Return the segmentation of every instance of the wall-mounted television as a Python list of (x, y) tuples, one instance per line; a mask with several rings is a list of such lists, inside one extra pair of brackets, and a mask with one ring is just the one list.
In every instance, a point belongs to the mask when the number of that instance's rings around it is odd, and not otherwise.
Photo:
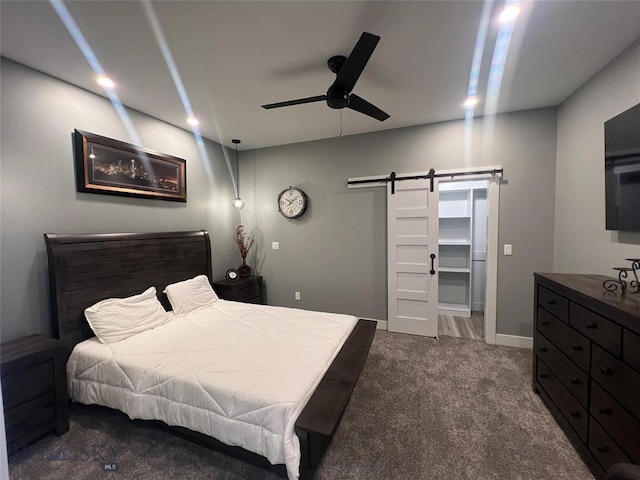
[(605, 187), (606, 209), (606, 230), (640, 231), (640, 103), (614, 117), (604, 123), (605, 137)]

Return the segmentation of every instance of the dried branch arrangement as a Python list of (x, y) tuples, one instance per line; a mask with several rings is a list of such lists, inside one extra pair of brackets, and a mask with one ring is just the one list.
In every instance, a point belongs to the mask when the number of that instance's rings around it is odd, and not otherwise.
[(245, 259), (249, 251), (255, 240), (253, 236), (247, 238), (244, 232), (244, 226), (239, 224), (236, 228), (235, 240), (237, 244), (242, 258)]

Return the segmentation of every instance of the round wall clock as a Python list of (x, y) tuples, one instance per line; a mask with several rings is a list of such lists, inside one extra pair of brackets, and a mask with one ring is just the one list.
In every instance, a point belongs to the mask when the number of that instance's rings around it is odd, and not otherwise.
[(305, 193), (301, 189), (294, 187), (289, 187), (281, 192), (278, 197), (278, 207), (280, 212), (285, 218), (294, 219), (301, 217), (306, 210), (308, 201)]

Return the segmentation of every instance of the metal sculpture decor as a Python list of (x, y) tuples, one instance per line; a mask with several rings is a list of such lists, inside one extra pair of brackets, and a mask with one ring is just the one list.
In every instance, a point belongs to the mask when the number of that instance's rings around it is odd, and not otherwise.
[(638, 278), (638, 274), (640, 271), (640, 259), (634, 258), (625, 259), (632, 263), (631, 267), (614, 267), (613, 269), (619, 272), (618, 275), (618, 280), (612, 279), (608, 279), (603, 282), (603, 287), (609, 291), (614, 292), (620, 289), (622, 294), (630, 293), (631, 294), (636, 294), (640, 293), (640, 283)]

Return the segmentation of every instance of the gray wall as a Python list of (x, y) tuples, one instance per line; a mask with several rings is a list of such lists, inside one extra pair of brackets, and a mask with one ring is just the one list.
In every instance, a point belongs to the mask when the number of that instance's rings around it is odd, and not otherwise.
[(554, 254), (554, 269), (559, 272), (616, 274), (610, 269), (615, 266), (627, 266), (625, 258), (640, 257), (640, 233), (611, 232), (605, 230), (604, 167), (604, 125), (605, 121), (640, 102), (640, 40), (638, 40), (578, 90), (559, 107), (556, 194), (556, 208)]
[[(347, 189), (346, 182), (349, 177), (386, 174), (393, 170), (399, 173), (477, 166), (503, 165), (505, 172), (500, 194), (499, 244), (513, 243), (513, 257), (498, 256), (497, 333), (531, 337), (532, 333), (533, 289), (533, 271), (551, 271), (554, 212), (556, 133), (556, 109), (541, 109), (502, 115), (474, 123), (470, 159), (463, 154), (464, 122), (452, 122), (366, 134), (243, 152), (240, 157), (241, 194), (247, 205), (242, 213), (243, 222), (258, 240), (253, 260), (255, 267), (265, 278), (269, 300), (272, 304), (346, 313), (368, 318), (386, 319), (386, 194), (383, 188)], [(277, 212), (277, 193), (290, 185), (301, 187), (310, 197), (310, 209), (301, 220), (287, 220)], [(301, 291), (301, 301), (294, 301), (294, 291)], [(274, 240), (280, 243), (280, 250), (271, 250)]]
[(202, 158), (191, 133), (134, 111), (128, 111), (144, 147), (187, 159), (187, 203), (76, 193), (71, 133), (76, 128), (127, 142), (133, 141), (108, 100), (3, 58), (1, 66), (1, 161), (0, 272), (1, 341), (35, 333), (50, 334), (46, 259), (43, 232), (82, 233), (167, 231), (208, 229), (212, 239), (214, 274), (222, 275), (229, 266), (237, 264), (239, 256), (232, 237), (239, 216), (230, 204), (234, 196), (229, 172), (220, 145), (206, 141), (209, 163)]

